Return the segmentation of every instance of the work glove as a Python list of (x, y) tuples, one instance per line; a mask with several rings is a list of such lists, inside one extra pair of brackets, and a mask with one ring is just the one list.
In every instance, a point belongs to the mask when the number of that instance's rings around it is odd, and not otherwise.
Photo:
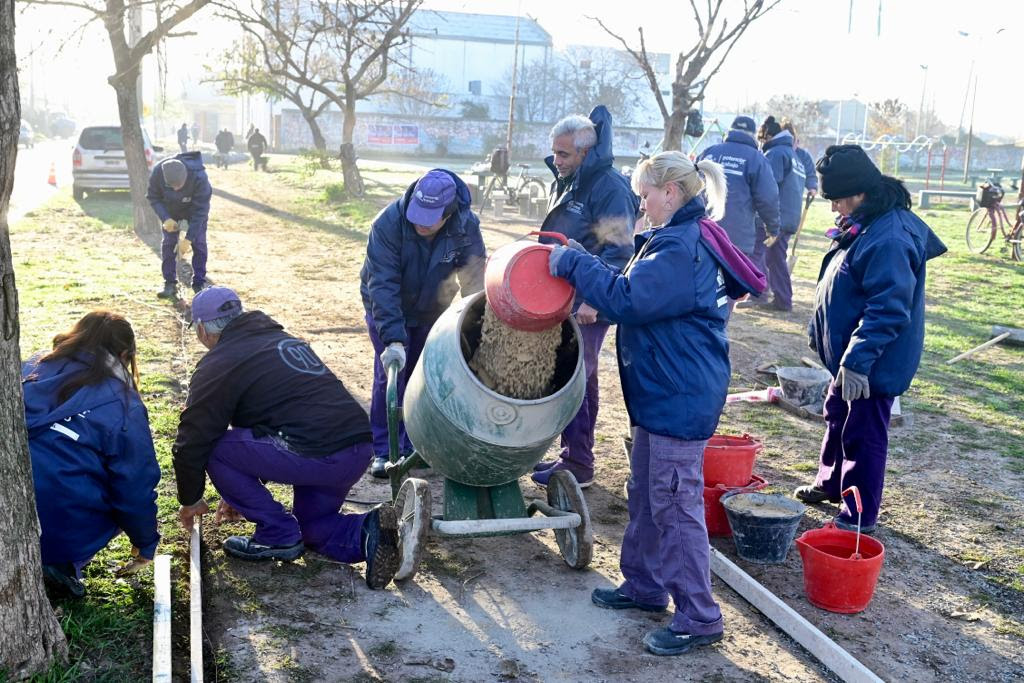
[(580, 243), (573, 239), (568, 239), (568, 247), (574, 250), (585, 254), (589, 253)]
[(596, 323), (598, 314), (597, 310), (585, 303), (582, 303), (576, 313), (575, 318), (579, 324), (583, 325)]
[(404, 345), (399, 342), (393, 342), (387, 346), (385, 350), (381, 353), (380, 358), (381, 363), (386, 371), (392, 361), (398, 361), (398, 370), (400, 371), (404, 369), (406, 361), (406, 351)]
[(178, 232), (179, 228), (177, 221), (171, 218), (169, 218), (163, 222), (162, 227), (164, 231), (169, 233)]
[(138, 547), (133, 546), (131, 552), (131, 559), (126, 562), (115, 569), (115, 575), (119, 577), (123, 577), (135, 574), (144, 567), (152, 562), (152, 560), (140, 556)]
[(552, 276), (558, 277), (557, 270), (557, 263), (570, 248), (565, 246), (554, 246), (549, 255), (549, 271)]
[(769, 248), (773, 246), (778, 240), (779, 236), (778, 234), (774, 235), (770, 235), (763, 241), (764, 246)]
[(841, 385), (842, 393), (842, 397), (844, 401), (851, 401), (863, 398), (870, 398), (869, 380), (867, 375), (856, 373), (846, 368), (841, 366), (836, 379), (837, 384)]
[(191, 241), (187, 238), (183, 238), (180, 242), (178, 248), (178, 254), (180, 258), (187, 258), (191, 254), (192, 250), (192, 245)]
[(228, 523), (232, 522), (245, 521), (245, 517), (224, 500), (222, 499), (219, 503), (215, 514), (214, 521), (215, 524)]

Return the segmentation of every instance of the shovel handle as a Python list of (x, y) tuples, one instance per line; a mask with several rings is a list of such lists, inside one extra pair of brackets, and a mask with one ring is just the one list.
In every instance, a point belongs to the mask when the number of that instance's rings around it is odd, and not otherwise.
[(550, 231), (532, 231), (526, 234), (529, 235), (534, 235), (556, 239), (560, 241), (563, 245), (568, 246), (568, 238), (562, 233)]
[(840, 495), (845, 498), (848, 495), (852, 493), (854, 497), (856, 509), (858, 513), (862, 513), (863, 509), (861, 497), (858, 488), (855, 486), (851, 486), (845, 490)]

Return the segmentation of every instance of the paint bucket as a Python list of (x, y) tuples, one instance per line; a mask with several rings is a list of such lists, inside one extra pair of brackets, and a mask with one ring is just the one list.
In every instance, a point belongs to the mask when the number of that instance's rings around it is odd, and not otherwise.
[[(571, 311), (576, 291), (566, 280), (552, 276), (549, 267), (549, 256), (553, 246), (520, 240), (495, 250), (488, 259), (485, 271), (485, 292), (487, 303), (502, 322), (517, 330), (534, 332), (548, 329), (565, 320)], [(564, 244), (569, 243), (562, 233), (534, 231), (528, 234), (558, 239)]]
[(732, 533), (725, 510), (720, 501), (724, 495), (736, 492), (755, 492), (764, 488), (769, 484), (764, 479), (756, 475), (752, 475), (750, 481), (742, 487), (727, 487), (721, 484), (712, 487), (704, 486), (703, 493), (705, 519), (708, 535), (718, 537), (731, 537)]
[(722, 504), (726, 511), (738, 555), (748, 561), (761, 564), (777, 564), (783, 562), (796, 534), (797, 528), (806, 508), (800, 502), (779, 494), (735, 493), (723, 498)]
[(826, 370), (819, 368), (795, 367), (779, 367), (776, 372), (784, 398), (798, 406), (820, 403), (832, 378), (831, 374)]
[(721, 484), (727, 487), (743, 487), (750, 481), (755, 460), (758, 453), (763, 448), (762, 444), (746, 434), (739, 436), (715, 434), (709, 439), (704, 452), (703, 476), (705, 487), (714, 487)]

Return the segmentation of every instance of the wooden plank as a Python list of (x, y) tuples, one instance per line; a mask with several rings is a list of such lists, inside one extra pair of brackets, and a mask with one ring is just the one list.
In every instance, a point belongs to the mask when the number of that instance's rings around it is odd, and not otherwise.
[(202, 683), (204, 674), (203, 669), (203, 639), (202, 616), (202, 583), (200, 557), (201, 527), (201, 516), (196, 514), (191, 532), (190, 547), (190, 677), (191, 683)]
[(743, 571), (720, 552), (711, 547), (711, 570), (722, 580), (803, 647), (846, 683), (881, 683), (882, 679), (828, 637), (788, 605)]
[(155, 584), (153, 626), (153, 663), (152, 680), (156, 683), (171, 683), (171, 602), (170, 579), (170, 563), (171, 559), (169, 555), (156, 555), (154, 562), (154, 580)]
[(998, 343), (1011, 336), (1011, 332), (1004, 332), (982, 344), (971, 349), (947, 361), (946, 364), (951, 365), (963, 359), (971, 356)]
[(821, 369), (826, 369), (818, 361), (811, 358), (807, 356), (803, 356), (800, 360), (806, 367)]
[(997, 325), (992, 327), (991, 336), (994, 337), (1001, 335), (1008, 332), (1010, 336), (1006, 338), (1006, 341), (1016, 344), (1024, 344), (1024, 329), (1006, 327)]

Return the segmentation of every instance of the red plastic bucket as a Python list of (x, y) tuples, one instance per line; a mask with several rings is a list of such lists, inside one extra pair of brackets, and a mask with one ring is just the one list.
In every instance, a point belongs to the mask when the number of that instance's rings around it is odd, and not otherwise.
[[(575, 295), (574, 289), (566, 280), (552, 276), (548, 265), (551, 246), (520, 240), (495, 250), (488, 259), (485, 272), (485, 295), (488, 303), (498, 318), (512, 328), (524, 331), (538, 331), (550, 328), (566, 319), (571, 311)], [(558, 239), (567, 244), (567, 239), (560, 233), (536, 231), (531, 234)]]
[(762, 444), (746, 434), (739, 436), (714, 434), (709, 440), (704, 451), (703, 475), (705, 487), (714, 487), (721, 484), (727, 487), (741, 487), (751, 480), (752, 472), (757, 453), (763, 448)]
[(742, 487), (727, 487), (721, 484), (711, 487), (705, 486), (703, 492), (704, 508), (706, 525), (709, 536), (726, 537), (732, 536), (732, 531), (724, 508), (720, 499), (727, 493), (736, 491), (753, 492), (765, 488), (768, 484), (764, 479), (753, 474), (748, 483)]
[(853, 558), (857, 544), (857, 533), (837, 528), (829, 522), (823, 528), (805, 531), (796, 541), (802, 559), (805, 593), (810, 603), (820, 608), (837, 613), (856, 613), (864, 610), (870, 602), (883, 564), (885, 552), (883, 544), (875, 539), (864, 535), (860, 537), (859, 558)]

